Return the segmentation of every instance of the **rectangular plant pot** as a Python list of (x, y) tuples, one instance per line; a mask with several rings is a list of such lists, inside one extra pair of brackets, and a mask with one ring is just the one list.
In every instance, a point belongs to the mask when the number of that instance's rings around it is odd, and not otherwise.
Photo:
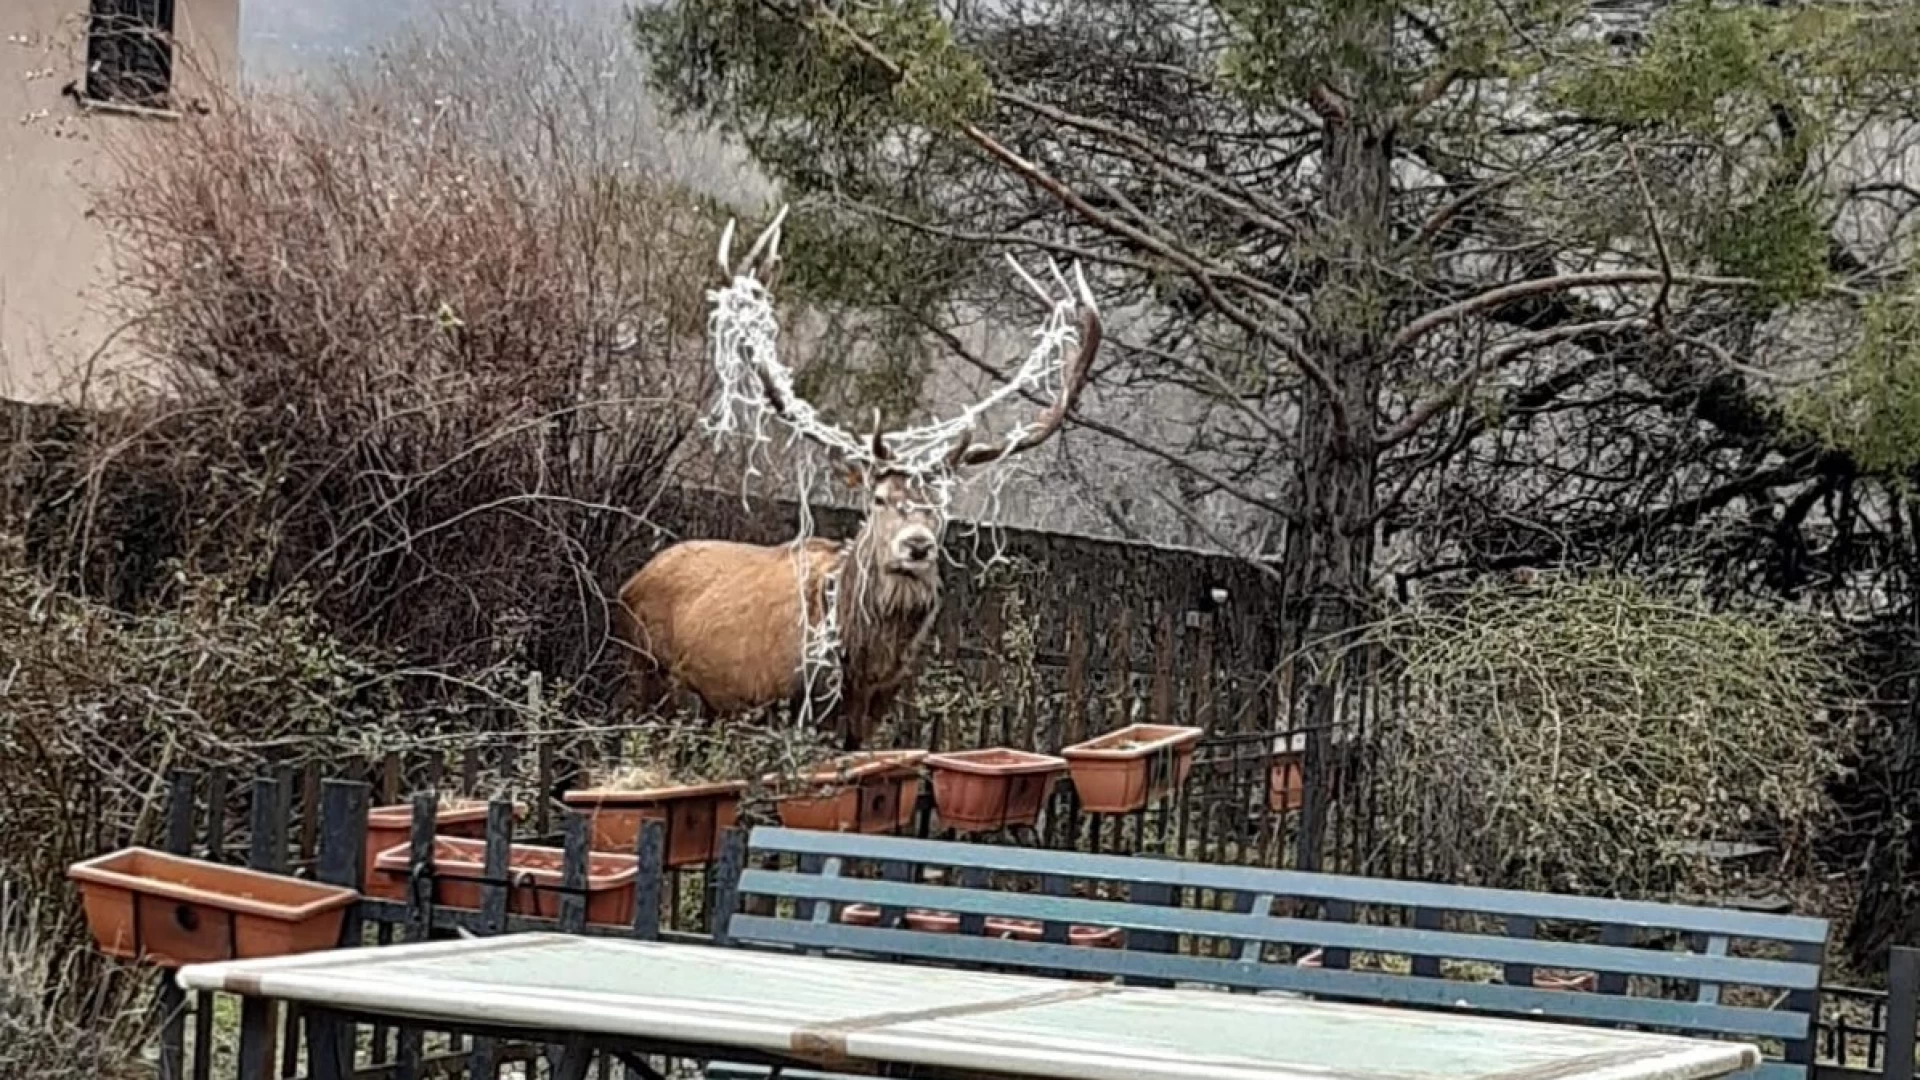
[(1090, 813), (1123, 813), (1137, 810), (1183, 786), (1191, 770), (1195, 745), (1204, 735), (1203, 729), (1196, 727), (1144, 724), (1134, 724), (1063, 749), (1082, 808)]
[(593, 849), (600, 851), (634, 854), (643, 822), (650, 820), (664, 821), (666, 833), (665, 865), (670, 868), (711, 863), (717, 856), (723, 831), (736, 825), (741, 794), (748, 786), (744, 780), (627, 791), (587, 789), (564, 793), (563, 802), (589, 815)]
[(361, 895), (355, 890), (239, 867), (231, 867), (136, 846), (70, 865), (66, 875), (79, 885), (88, 925), (99, 948), (110, 956), (167, 966), (293, 954), (337, 948), (346, 911)]
[[(508, 847), (508, 913), (552, 919), (558, 917), (565, 855), (563, 848), (515, 844)], [(434, 904), (452, 909), (481, 911), (485, 877), (486, 841), (446, 837), (435, 841), (433, 853)], [(590, 852), (587, 873), (587, 922), (601, 925), (624, 926), (632, 922), (639, 862), (635, 856), (603, 852)], [(404, 883), (410, 874), (410, 846), (403, 843), (378, 854), (375, 863), (380, 872)]]
[[(983, 920), (983, 933), (988, 936), (1038, 943), (1044, 939), (1044, 927), (1039, 921), (1007, 917), (989, 916)], [(1068, 943), (1076, 946), (1098, 948), (1124, 948), (1125, 932), (1123, 928), (1071, 925), (1068, 929)], [(961, 919), (953, 913), (914, 909), (904, 912), (902, 920), (907, 929), (933, 933), (958, 933)], [(850, 904), (841, 911), (840, 922), (857, 926), (874, 926), (879, 925), (881, 913), (878, 907), (866, 904)]]
[[(405, 879), (376, 872), (375, 861), (378, 855), (396, 845), (408, 845), (411, 841), (413, 808), (410, 802), (369, 808), (363, 859), (363, 891), (366, 895), (396, 900), (406, 900)], [(485, 802), (474, 800), (439, 808), (435, 816), (435, 836), (484, 838), (489, 808)]]
[[(776, 805), (782, 824), (791, 828), (844, 832), (892, 833), (910, 824), (920, 789), (919, 763), (928, 755), (925, 750), (902, 750), (846, 755), (801, 779), (807, 790), (832, 788), (823, 792), (789, 795), (778, 799)], [(778, 783), (779, 777), (768, 777), (768, 783)]]
[(1063, 758), (1002, 747), (934, 755), (927, 757), (935, 801), (943, 825), (962, 832), (985, 832), (1018, 825), (1033, 826), (1058, 777), (1068, 770), (1068, 762)]
[(1299, 751), (1276, 752), (1270, 759), (1268, 780), (1269, 784), (1268, 805), (1271, 812), (1287, 812), (1300, 809), (1304, 805), (1305, 789), (1302, 755)]

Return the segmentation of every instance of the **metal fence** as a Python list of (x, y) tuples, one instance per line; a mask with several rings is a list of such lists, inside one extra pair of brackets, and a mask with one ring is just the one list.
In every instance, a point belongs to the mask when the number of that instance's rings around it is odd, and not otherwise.
[[(518, 831), (513, 802), (493, 799), (485, 831), (502, 853), (509, 842), (551, 844), (565, 853), (551, 914), (530, 913), (508, 904), (508, 892), (526, 887), (496, 866), (476, 881), (484, 899), (473, 908), (437, 906), (431, 871), (432, 824), (442, 785), (474, 788), (487, 775), (478, 750), (456, 762), (424, 758), (425, 784), (415, 787), (400, 757), (360, 764), (343, 780), (303, 768), (238, 779), (220, 771), (171, 775), (164, 846), (177, 853), (359, 887), (363, 882), (368, 807), (407, 794), (414, 816), (403, 899), (364, 899), (350, 916), (346, 939), (372, 945), (468, 932), (482, 935), (534, 929), (691, 942), (705, 941), (712, 912), (734, 901), (722, 891), (742, 855), (737, 832), (714, 866), (674, 870), (666, 868), (667, 837), (658, 821), (644, 827), (637, 848), (639, 867), (631, 920), (612, 925), (589, 921), (586, 894), (590, 830), (588, 818), (534, 797)], [(302, 1078), (313, 1053), (352, 1053), (358, 1076), (371, 1080), (417, 1080), (428, 1075), (465, 1075), (475, 1080), (499, 1077), (503, 1068), (524, 1067), (529, 1080), (541, 1069), (541, 1048), (367, 1025), (346, 1042), (325, 1031), (317, 1044), (296, 1010), (249, 1001), (237, 1011), (217, 994), (199, 993), (189, 999), (163, 977), (157, 997), (164, 1017), (159, 1080), (269, 1080)], [(1119, 822), (1059, 826), (1063, 835), (1107, 845), (1103, 850), (1175, 855), (1181, 843), (1255, 852), (1298, 835), (1241, 815), (1265, 788), (1242, 742), (1217, 743), (1193, 773), (1196, 782), (1172, 809), (1130, 816)], [(1888, 992), (1824, 987), (1816, 1080), (1912, 1080), (1916, 985), (1920, 985), (1920, 953), (1897, 949)], [(531, 779), (542, 784), (560, 771), (556, 756), (536, 751)], [(1211, 826), (1216, 811), (1238, 829)]]
[[(1054, 849), (1177, 857), (1200, 861), (1351, 872), (1366, 870), (1374, 837), (1362, 828), (1369, 794), (1364, 758), (1342, 734), (1304, 729), (1275, 733), (1208, 736), (1197, 745), (1190, 777), (1172, 797), (1130, 814), (1098, 814), (1083, 812), (1072, 784), (1057, 785), (1033, 834), (1021, 841)], [(528, 806), (527, 826), (536, 838), (557, 839), (556, 797), (589, 776), (610, 776), (635, 763), (623, 756), (618, 728), (574, 734), (471, 736), (454, 749), (421, 744), (339, 762), (308, 760), (266, 766), (259, 772), (283, 792), (291, 839), (287, 865), (298, 868), (312, 863), (322, 780), (328, 777), (366, 782), (378, 803), (389, 804), (428, 789), (467, 798), (511, 798)], [(203, 774), (209, 850), (222, 859), (248, 845), (250, 820), (244, 811), (246, 779), (235, 781), (235, 770), (215, 768)], [(993, 732), (978, 732), (971, 740), (948, 739), (938, 750), (972, 749), (997, 743)], [(915, 822), (919, 835), (930, 835), (932, 798), (923, 785)]]

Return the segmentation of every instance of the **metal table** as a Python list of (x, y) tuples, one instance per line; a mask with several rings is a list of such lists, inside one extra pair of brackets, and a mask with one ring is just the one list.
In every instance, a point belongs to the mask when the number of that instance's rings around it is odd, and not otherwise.
[(648, 1052), (920, 1076), (995, 1074), (1081, 1080), (1707, 1080), (1751, 1068), (1761, 1060), (1752, 1046), (1534, 1022), (1183, 989), (1159, 989), (735, 949), (537, 933), (481, 939), (430, 942), (184, 967), (177, 975), (182, 986), (301, 1003), (305, 1012), (414, 1023), (437, 1030), (465, 1030), (568, 1045), (561, 1074), (579, 1073), (594, 1050), (630, 1056)]

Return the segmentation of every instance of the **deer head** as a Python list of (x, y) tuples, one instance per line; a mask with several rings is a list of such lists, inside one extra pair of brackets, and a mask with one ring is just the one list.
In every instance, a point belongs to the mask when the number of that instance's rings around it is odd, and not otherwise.
[(870, 440), (871, 465), (847, 464), (849, 485), (861, 488), (866, 497), (865, 520), (854, 545), (858, 557), (870, 573), (899, 575), (927, 583), (937, 578), (938, 556), (946, 525), (946, 515), (928, 480), (914, 472), (895, 469), (876, 410), (875, 427)]

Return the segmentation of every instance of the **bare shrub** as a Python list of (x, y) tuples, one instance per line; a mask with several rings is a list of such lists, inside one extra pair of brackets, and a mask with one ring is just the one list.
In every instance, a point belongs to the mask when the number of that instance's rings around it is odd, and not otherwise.
[(1845, 752), (1851, 724), (1828, 707), (1840, 679), (1822, 622), (1789, 612), (1718, 611), (1698, 596), (1657, 592), (1628, 578), (1550, 579), (1525, 587), (1487, 585), (1402, 612), (1373, 632), (1403, 662), (1404, 719), (1387, 740), (1381, 776), (1390, 787), (1392, 839), (1419, 852), (1438, 873), (1510, 887), (1624, 895), (1706, 890), (1724, 883), (1688, 842), (1766, 839), (1780, 849), (1780, 870), (1807, 870), (1808, 841), (1830, 812), (1826, 788)]
[(49, 588), (38, 576), (0, 560), (0, 725), (0, 876), (47, 896), (70, 895), (59, 882), (66, 865), (118, 845), (156, 841), (170, 769), (219, 764), (242, 766), (274, 754), (337, 759), (413, 724), (400, 713), (398, 675), (390, 668), (357, 654), (330, 635), (296, 592), (271, 605), (249, 603), (228, 580), (180, 575), (163, 602), (144, 614), (129, 614)]
[(126, 181), (104, 193), (100, 211), (113, 229), (157, 394), (121, 409), (94, 430), (37, 558), (65, 583), (136, 609), (160, 593), (163, 560), (241, 580), (260, 601), (304, 588), (327, 626), (345, 638), (454, 675), (514, 662), (540, 668), (557, 694), (584, 689), (603, 705), (612, 684), (580, 682), (606, 656), (604, 581), (622, 568), (616, 548), (638, 530), (703, 397), (703, 290), (717, 228), (706, 206), (576, 131), (568, 154), (532, 154), (498, 136), (499, 120), (476, 101), (459, 108), (417, 100), (419, 90), (376, 65), (324, 99), (253, 98), (123, 147)]

